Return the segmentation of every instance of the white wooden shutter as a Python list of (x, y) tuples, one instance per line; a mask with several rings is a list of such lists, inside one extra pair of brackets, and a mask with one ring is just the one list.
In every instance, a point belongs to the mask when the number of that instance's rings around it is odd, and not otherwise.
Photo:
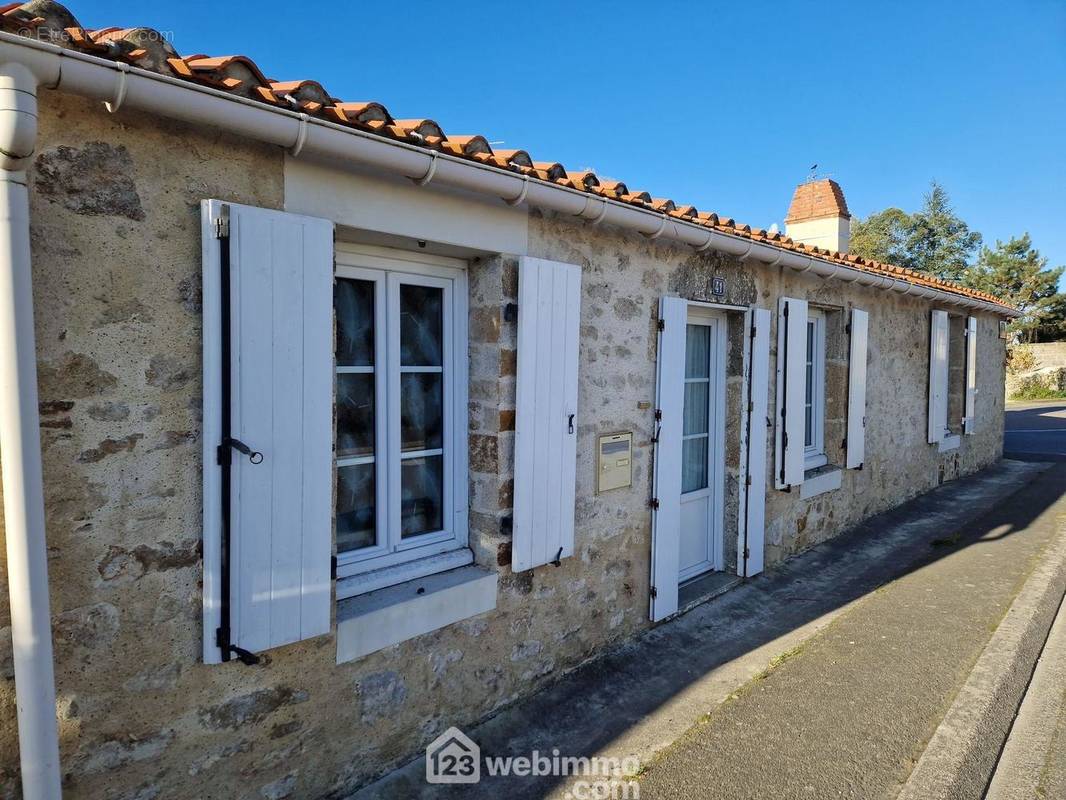
[(977, 321), (975, 317), (968, 317), (966, 331), (966, 372), (964, 434), (971, 434), (975, 433), (975, 403), (977, 390), (976, 385), (977, 331)]
[(947, 311), (933, 310), (931, 315), (929, 375), (928, 438), (928, 443), (938, 443), (945, 437), (947, 426), (947, 400), (948, 337), (949, 323)]
[(517, 573), (573, 555), (576, 473), (579, 329), (581, 298), (581, 267), (524, 256), (520, 261), (519, 280), (512, 569)]
[[(331, 616), (333, 329), (332, 325), (333, 227), (330, 221), (209, 200), (204, 203), (204, 329), (205, 637), (205, 661), (220, 660), (213, 624), (222, 620), (221, 573), (221, 507), (218, 499), (222, 472), (216, 450), (221, 443), (222, 304), (221, 248), (229, 246), (230, 435), (263, 455), (259, 464), (234, 448), (221, 448), (230, 458), (229, 611), (230, 643), (253, 653), (330, 632)], [(215, 220), (228, 213), (229, 241), (216, 239)]]
[(677, 611), (680, 549), (680, 515), (683, 419), (687, 318), (687, 302), (681, 298), (663, 297), (660, 302), (660, 317), (662, 329), (659, 335), (657, 363), (657, 429), (654, 456), (654, 496), (658, 504), (653, 510), (650, 617), (652, 621), (661, 620)]
[(742, 511), (744, 523), (738, 543), (737, 573), (746, 578), (763, 572), (764, 558), (766, 485), (766, 462), (769, 356), (769, 335), (772, 315), (768, 309), (755, 308), (751, 310), (749, 331), (750, 341), (746, 435), (746, 485), (741, 487), (744, 507)]
[(851, 313), (850, 328), (849, 377), (846, 443), (846, 468), (860, 468), (864, 462), (864, 447), (866, 416), (866, 394), (868, 331), (868, 313), (859, 309), (853, 309)]
[(775, 488), (781, 489), (802, 483), (804, 478), (805, 402), (807, 323), (807, 301), (783, 296), (779, 300), (776, 380), (777, 388)]

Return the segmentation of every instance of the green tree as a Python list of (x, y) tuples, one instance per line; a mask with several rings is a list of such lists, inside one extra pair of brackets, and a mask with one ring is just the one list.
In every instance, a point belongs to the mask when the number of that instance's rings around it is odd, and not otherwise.
[(922, 209), (914, 214), (906, 243), (906, 251), (911, 263), (904, 265), (950, 280), (961, 281), (968, 268), (972, 257), (981, 244), (981, 235), (971, 229), (953, 210), (946, 190), (934, 180), (929, 191), (925, 196)]
[(861, 256), (926, 272), (951, 280), (961, 280), (981, 242), (980, 234), (972, 230), (955, 212), (945, 189), (934, 180), (920, 210), (911, 215), (897, 208), (888, 208), (854, 224), (849, 250)]
[(912, 216), (897, 208), (889, 208), (851, 224), (849, 251), (864, 258), (904, 266), (911, 266), (908, 262), (909, 256), (906, 250), (906, 243), (913, 224)]
[(1048, 268), (1048, 259), (1032, 246), (1030, 235), (1026, 233), (1019, 238), (1013, 237), (1007, 242), (997, 241), (994, 249), (983, 247), (976, 264), (964, 274), (964, 283), (970, 287), (996, 295), (1018, 308), (1023, 315), (1011, 323), (1010, 329), (1017, 332), (1022, 341), (1031, 342), (1041, 338), (1055, 338), (1055, 328), (1061, 326), (1066, 314), (1066, 295), (1058, 292), (1058, 284), (1066, 266)]

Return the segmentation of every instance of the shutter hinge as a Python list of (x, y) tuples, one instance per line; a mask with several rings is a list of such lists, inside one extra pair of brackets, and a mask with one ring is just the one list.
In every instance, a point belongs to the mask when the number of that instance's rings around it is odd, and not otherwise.
[(841, 447), (844, 451), (845, 450), (847, 449), (847, 445), (848, 441), (846, 437), (842, 440)]
[(255, 654), (230, 642), (229, 633), (222, 626), (216, 629), (216, 645), (223, 653), (224, 659), (231, 653), (237, 656), (238, 660), (247, 666), (253, 666), (260, 663), (260, 658)]
[(746, 486), (747, 486), (751, 487), (752, 483), (751, 475), (750, 474), (746, 476)]
[(517, 321), (518, 317), (518, 305), (515, 303), (507, 303), (504, 307), (504, 321), (513, 323)]
[(658, 510), (660, 506), (660, 502), (659, 502), (658, 498), (651, 498), (648, 503), (649, 507), (654, 510)]
[(337, 580), (338, 564), (336, 555), (331, 555), (331, 580)]
[(657, 322), (657, 329), (661, 332), (665, 330), (665, 320), (660, 318)]
[(651, 586), (650, 589), (650, 597), (654, 599), (655, 598), (657, 597), (657, 590), (655, 586)]
[(851, 323), (847, 323), (845, 327), (845, 330), (846, 334), (850, 335), (852, 331), (852, 327)]
[(750, 549), (747, 547), (745, 547), (743, 553), (743, 558), (747, 561), (750, 557)]
[(227, 208), (223, 207), (221, 215), (213, 220), (214, 238), (219, 239), (229, 238), (230, 233), (230, 228), (229, 213)]

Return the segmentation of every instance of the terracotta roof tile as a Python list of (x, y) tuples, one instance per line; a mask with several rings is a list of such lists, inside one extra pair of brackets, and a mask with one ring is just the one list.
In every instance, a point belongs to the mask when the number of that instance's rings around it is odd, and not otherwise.
[[(737, 226), (733, 219), (677, 203), (669, 198), (653, 198), (648, 192), (629, 188), (623, 181), (599, 177), (589, 170), (570, 171), (555, 161), (534, 161), (527, 151), (519, 149), (493, 150), (483, 135), (447, 135), (439, 124), (428, 118), (395, 119), (385, 106), (375, 101), (343, 102), (330, 95), (323, 84), (310, 80), (269, 80), (254, 61), (242, 55), (216, 56), (200, 54), (181, 57), (163, 35), (150, 28), (106, 28), (86, 32), (66, 8), (50, 0), (34, 0), (28, 3), (0, 5), (0, 29), (40, 37), (46, 35), (63, 46), (129, 63), (154, 72), (195, 82), (264, 104), (283, 105), (309, 115), (392, 139), (414, 144), (581, 191), (624, 202), (728, 234), (752, 239), (786, 250), (810, 253), (864, 271), (900, 276), (910, 282), (1006, 306), (999, 298), (925, 274), (866, 260), (852, 254), (833, 253), (794, 242), (791, 238), (744, 225)], [(786, 222), (836, 215), (850, 217), (840, 186), (830, 179), (802, 184), (795, 192)]]

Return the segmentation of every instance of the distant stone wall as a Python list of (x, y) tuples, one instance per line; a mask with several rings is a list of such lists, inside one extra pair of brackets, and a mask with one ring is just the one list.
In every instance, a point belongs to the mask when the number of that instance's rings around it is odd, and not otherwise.
[(1025, 346), (1032, 351), (1037, 363), (1037, 368), (1066, 367), (1066, 341), (1057, 342), (1037, 343)]

